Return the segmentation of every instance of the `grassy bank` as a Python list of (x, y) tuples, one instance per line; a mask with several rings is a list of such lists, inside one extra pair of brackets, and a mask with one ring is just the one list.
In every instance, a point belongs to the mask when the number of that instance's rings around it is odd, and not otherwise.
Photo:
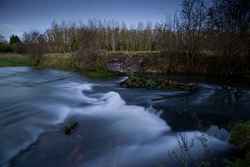
[[(46, 54), (43, 58), (40, 64), (35, 68), (41, 68), (39, 69), (48, 68), (62, 70), (73, 71), (80, 72), (80, 73), (85, 75), (90, 78), (97, 79), (108, 79), (113, 78), (113, 77), (118, 75), (119, 74), (115, 73), (102, 69), (92, 70), (82, 70), (75, 67), (73, 59), (71, 54), (69, 53), (61, 54), (63, 53), (60, 53), (56, 54)], [(32, 65), (32, 61), (30, 57), (25, 55), (10, 53), (0, 53), (0, 67), (17, 67), (26, 66), (31, 67)]]
[(0, 67), (9, 67), (26, 66), (31, 66), (32, 64), (32, 63), (31, 59), (27, 56), (22, 55), (18, 54), (8, 53), (0, 53)]
[(69, 53), (63, 53), (65, 54), (59, 53), (56, 53), (52, 54), (48, 54), (44, 55), (41, 62), (38, 67), (41, 68), (48, 68), (57, 69), (66, 70), (75, 71), (76, 69), (74, 65), (74, 61), (71, 54)]
[(120, 75), (119, 73), (115, 73), (110, 71), (102, 70), (84, 70), (86, 71), (82, 71), (81, 73), (88, 77), (92, 79), (111, 79)]
[[(125, 70), (124, 72), (130, 73), (131, 70), (137, 73), (137, 72), (145, 74), (151, 74), (159, 76), (160, 74), (165, 75), (174, 75), (197, 76), (202, 77), (208, 80), (214, 79), (218, 80), (222, 80), (222, 82), (237, 83), (249, 83), (250, 79), (250, 73), (247, 69), (247, 64), (234, 71), (239, 71), (233, 75), (230, 72), (230, 68), (233, 68), (234, 66), (225, 65), (225, 63), (217, 57), (213, 56), (205, 56), (196, 63), (194, 68), (185, 63), (185, 56), (177, 55), (170, 55), (166, 53), (162, 53), (158, 51), (150, 52), (152, 51), (139, 51), (135, 52), (129, 51), (114, 51), (116, 52), (108, 51), (110, 52), (105, 52), (104, 56), (100, 56), (101, 58), (101, 63), (97, 62), (100, 64), (104, 64), (104, 67), (99, 68), (93, 67), (97, 65), (89, 56), (91, 60), (87, 60), (87, 65), (92, 64), (90, 69), (87, 70), (82, 63), (78, 60), (74, 59), (71, 53), (61, 53), (45, 54), (42, 58), (41, 63), (36, 67), (41, 68), (47, 68), (64, 70), (71, 71), (77, 71), (91, 78), (102, 78), (100, 79), (111, 78), (118, 74), (111, 69), (107, 69), (105, 66), (115, 63), (119, 63), (123, 64)], [(18, 54), (0, 54), (0, 67), (15, 66), (32, 66), (32, 62), (29, 56), (26, 56)], [(231, 60), (237, 65), (237, 61), (241, 63), (246, 61), (241, 60)], [(86, 58), (82, 58), (82, 60), (86, 61)]]
[(87, 69), (79, 68), (76, 64), (75, 60), (73, 58), (71, 53), (67, 53), (63, 54), (58, 53), (56, 54), (46, 54), (43, 58), (42, 62), (39, 66), (39, 68), (48, 68), (64, 70), (71, 71), (75, 71), (80, 73), (92, 79), (110, 79), (120, 74), (117, 73), (115, 72), (112, 72), (104, 68), (91, 69)]

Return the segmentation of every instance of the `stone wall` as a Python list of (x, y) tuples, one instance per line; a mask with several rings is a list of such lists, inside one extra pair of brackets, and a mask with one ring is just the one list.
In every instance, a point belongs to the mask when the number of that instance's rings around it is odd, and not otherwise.
[(141, 53), (140, 54), (134, 53), (118, 53), (108, 54), (106, 63), (108, 68), (110, 71), (126, 73), (164, 73), (189, 74), (212, 75), (221, 75), (225, 76), (233, 74), (236, 75), (240, 75), (245, 72), (248, 67), (247, 61), (240, 57), (235, 58), (226, 62), (225, 63), (225, 58), (218, 56), (213, 56), (201, 55), (197, 58), (193, 64), (189, 64), (188, 57), (184, 54), (178, 54), (156, 53), (152, 53)]

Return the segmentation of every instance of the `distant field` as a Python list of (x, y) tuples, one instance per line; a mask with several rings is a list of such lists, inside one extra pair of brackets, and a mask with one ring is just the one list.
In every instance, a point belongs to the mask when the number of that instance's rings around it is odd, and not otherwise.
[(21, 66), (31, 66), (32, 64), (31, 59), (27, 56), (22, 55), (18, 54), (8, 53), (0, 53), (0, 67), (8, 67), (12, 66), (10, 67)]

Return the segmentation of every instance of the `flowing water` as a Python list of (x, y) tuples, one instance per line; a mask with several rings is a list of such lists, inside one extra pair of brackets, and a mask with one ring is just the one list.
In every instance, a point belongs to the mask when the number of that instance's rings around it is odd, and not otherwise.
[[(222, 157), (233, 148), (228, 142), (228, 131), (217, 127), (225, 127), (226, 123), (243, 119), (250, 119), (249, 106), (250, 95), (249, 91), (242, 89), (225, 89), (218, 85), (200, 83), (197, 92), (168, 91), (120, 88), (118, 84), (122, 78), (106, 81), (91, 80), (74, 73), (51, 70), (35, 70), (23, 67), (21, 68), (0, 68), (0, 166), (23, 167), (57, 166), (64, 167), (74, 166), (78, 167), (147, 167), (182, 166), (186, 165), (194, 166), (200, 161), (217, 157)], [(72, 135), (68, 136), (64, 134), (63, 128), (69, 121), (77, 121), (79, 126)]]

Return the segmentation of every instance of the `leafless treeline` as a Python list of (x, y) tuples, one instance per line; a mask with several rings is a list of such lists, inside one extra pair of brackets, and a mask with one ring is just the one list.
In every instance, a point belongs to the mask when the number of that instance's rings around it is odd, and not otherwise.
[(162, 35), (160, 34), (164, 31), (162, 24), (158, 24), (154, 25), (154, 27), (152, 23), (142, 24), (144, 23), (139, 23), (136, 28), (127, 27), (126, 23), (121, 23), (113, 21), (103, 21), (92, 19), (94, 20), (89, 20), (87, 24), (82, 24), (78, 25), (74, 24), (66, 24), (65, 22), (58, 24), (54, 22), (51, 26), (45, 33), (41, 34), (38, 32), (25, 33), (23, 37), (24, 43), (31, 43), (36, 40), (37, 42), (41, 40), (46, 41), (48, 50), (50, 52), (69, 52), (74, 51), (80, 48), (82, 43), (91, 41), (91, 44), (96, 45), (101, 49), (112, 51), (135, 51), (156, 50), (160, 50), (159, 42)]
[[(169, 55), (173, 55), (177, 58), (182, 56), (190, 67), (197, 65), (197, 61), (204, 56), (216, 56), (221, 58), (221, 61), (225, 61), (223, 65), (227, 66), (226, 73), (248, 68), (250, 46), (250, 0), (183, 0), (180, 12), (177, 12), (173, 19), (164, 23), (158, 23), (154, 24), (150, 23), (145, 24), (140, 23), (135, 27), (129, 27), (124, 23), (120, 23), (113, 21), (105, 21), (91, 20), (86, 24), (79, 24), (81, 25), (61, 23), (62, 24), (53, 23), (49, 29), (45, 33), (33, 32), (24, 34), (23, 41), (27, 46), (34, 44), (41, 50), (46, 50), (46, 52), (73, 52), (82, 49), (98, 50), (119, 51), (161, 51)], [(241, 60), (239, 64), (235, 64), (235, 60)]]

